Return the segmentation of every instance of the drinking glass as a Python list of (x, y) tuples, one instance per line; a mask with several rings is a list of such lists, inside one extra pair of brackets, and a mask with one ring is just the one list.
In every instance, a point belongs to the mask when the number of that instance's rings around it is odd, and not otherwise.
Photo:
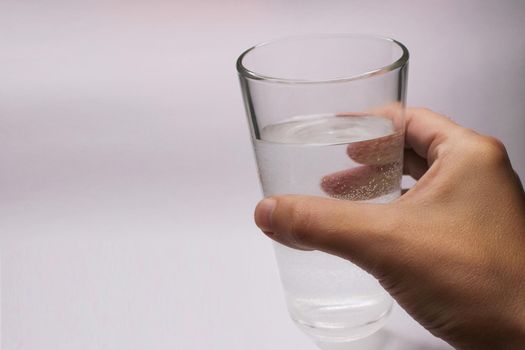
[[(261, 44), (248, 49), (238, 58), (237, 66), (262, 188), (264, 195), (298, 194), (330, 197), (336, 199), (387, 203), (399, 197), (402, 173), (404, 130), (404, 108), (409, 54), (407, 48), (396, 40), (379, 36), (350, 34), (324, 34), (291, 37)], [(299, 251), (274, 242), (275, 251), (287, 305), (291, 318), (301, 330), (319, 342), (343, 342), (368, 336), (383, 326), (392, 306), (392, 299), (375, 278), (348, 261), (319, 251)]]

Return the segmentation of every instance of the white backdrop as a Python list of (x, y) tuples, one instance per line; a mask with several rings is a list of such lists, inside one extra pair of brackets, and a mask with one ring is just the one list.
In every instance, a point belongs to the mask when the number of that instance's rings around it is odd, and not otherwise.
[[(69, 1), (3, 0), (0, 4), (0, 194), (1, 339), (2, 350), (56, 349), (315, 349), (314, 345), (293, 326), (286, 313), (270, 243), (260, 234), (252, 222), (252, 210), (260, 196), (255, 167), (234, 65), (238, 53), (256, 43), (285, 35), (316, 32), (359, 32), (385, 34), (405, 43), (411, 52), (408, 92), (409, 105), (428, 106), (466, 125), (504, 140), (519, 175), (525, 177), (525, 98), (525, 1), (260, 1)], [(397, 307), (385, 333), (362, 344), (348, 344), (340, 349), (445, 349), (449, 348), (422, 329)]]

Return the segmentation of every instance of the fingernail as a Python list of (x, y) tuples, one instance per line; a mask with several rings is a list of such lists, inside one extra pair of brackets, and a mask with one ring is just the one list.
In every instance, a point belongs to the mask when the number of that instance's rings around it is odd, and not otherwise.
[(262, 200), (257, 206), (256, 210), (255, 221), (258, 227), (266, 233), (272, 232), (272, 215), (276, 205), (276, 200), (271, 198), (267, 198)]

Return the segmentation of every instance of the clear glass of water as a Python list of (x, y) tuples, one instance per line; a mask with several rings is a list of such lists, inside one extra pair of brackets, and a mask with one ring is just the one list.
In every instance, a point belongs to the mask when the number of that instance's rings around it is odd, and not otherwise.
[[(260, 44), (245, 51), (238, 59), (237, 65), (263, 193), (267, 196), (282, 194), (301, 194), (323, 196), (337, 199), (387, 203), (400, 196), (404, 131), (403, 115), (406, 91), (409, 50), (396, 40), (377, 36), (348, 34), (297, 36)], [(275, 251), (288, 309), (292, 319), (302, 331), (321, 342), (342, 342), (362, 338), (375, 332), (383, 326), (392, 306), (392, 299), (375, 278), (346, 260), (317, 251), (299, 251), (275, 243)]]

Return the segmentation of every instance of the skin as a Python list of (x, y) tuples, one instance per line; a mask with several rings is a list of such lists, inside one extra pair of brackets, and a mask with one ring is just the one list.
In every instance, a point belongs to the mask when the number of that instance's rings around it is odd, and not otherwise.
[[(447, 118), (425, 109), (408, 109), (406, 113), (404, 171), (418, 181), (415, 186), (397, 200), (388, 204), (374, 204), (317, 197), (286, 195), (267, 198), (260, 202), (255, 211), (255, 222), (269, 237), (292, 248), (323, 251), (350, 260), (375, 276), (385, 288), (410, 315), (433, 334), (443, 339), (455, 348), (463, 350), (525, 349), (525, 195), (520, 180), (512, 168), (503, 144), (498, 140), (459, 126)], [(359, 183), (359, 175), (342, 174), (342, 180)], [(374, 165), (363, 165), (369, 169), (362, 172), (367, 176)], [(359, 154), (366, 154), (366, 145), (362, 145)], [(350, 150), (347, 154), (354, 159), (357, 152)], [(326, 191), (329, 195), (332, 187), (328, 186)]]

